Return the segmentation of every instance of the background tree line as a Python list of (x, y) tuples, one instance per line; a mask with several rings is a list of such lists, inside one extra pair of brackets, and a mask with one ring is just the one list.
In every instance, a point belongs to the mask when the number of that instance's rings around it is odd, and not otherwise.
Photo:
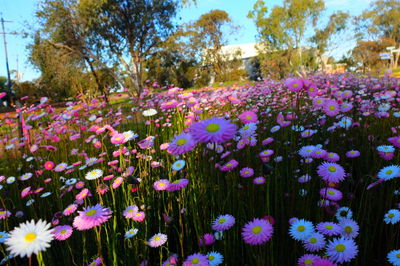
[[(197, 4), (192, 0), (183, 1), (175, 0), (41, 0), (36, 13), (38, 24), (30, 33), (32, 41), (28, 48), (30, 52), (30, 61), (41, 73), (40, 78), (32, 82), (13, 83), (19, 96), (30, 95), (34, 100), (45, 95), (60, 100), (79, 94), (89, 97), (97, 94), (108, 95), (110, 91), (127, 88), (131, 95), (140, 94), (145, 86), (155, 83), (162, 87), (172, 85), (184, 88), (208, 85), (211, 81), (222, 82), (249, 78), (243, 66), (240, 54), (223, 54), (220, 49), (227, 44), (227, 36), (237, 33), (239, 27), (234, 25), (228, 13), (222, 10), (213, 10), (186, 24), (179, 24), (177, 17), (183, 6)], [(357, 39), (357, 46), (338, 62), (346, 63), (351, 70), (361, 71), (365, 73), (384, 68), (386, 63), (380, 59), (379, 54), (388, 46), (398, 46), (400, 41), (400, 2), (396, 0), (375, 0), (360, 16), (352, 17), (347, 13), (340, 11), (327, 15), (324, 0), (284, 0), (282, 5), (270, 7), (262, 0), (257, 0), (248, 15), (257, 27), (258, 50), (259, 54), (252, 62), (256, 73), (252, 78), (259, 76), (281, 78), (295, 72), (324, 70), (327, 63), (325, 54), (350, 34)]]

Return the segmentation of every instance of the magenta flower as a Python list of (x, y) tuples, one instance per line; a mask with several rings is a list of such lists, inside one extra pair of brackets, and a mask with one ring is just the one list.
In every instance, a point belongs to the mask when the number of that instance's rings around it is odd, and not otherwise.
[(326, 115), (331, 116), (335, 116), (339, 113), (340, 109), (338, 104), (337, 101), (333, 100), (326, 100), (324, 103), (323, 108), (326, 114)]
[(333, 163), (325, 162), (318, 166), (317, 171), (318, 174), (324, 181), (334, 183), (338, 183), (343, 180), (344, 180), (345, 174), (343, 167), (335, 163)]
[(196, 142), (193, 138), (191, 134), (187, 133), (182, 133), (178, 135), (177, 135), (172, 139), (171, 140), (167, 149), (168, 153), (175, 155), (178, 155), (189, 152), (195, 148), (197, 143)]
[(55, 227), (53, 232), (52, 233), (54, 234), (54, 238), (60, 241), (63, 241), (67, 239), (72, 235), (73, 229), (70, 225), (60, 225)]
[(338, 201), (342, 199), (343, 195), (342, 192), (334, 188), (322, 188), (320, 191), (321, 198), (322, 197), (326, 199), (334, 201)]
[(112, 135), (111, 139), (111, 143), (114, 144), (122, 144), (126, 142), (125, 136), (124, 135), (119, 133), (116, 133)]
[(231, 160), (222, 166), (221, 166), (220, 170), (225, 172), (233, 170), (234, 168), (238, 166), (239, 163), (235, 160), (233, 159)]
[(256, 123), (258, 120), (256, 113), (255, 113), (251, 111), (246, 111), (244, 112), (238, 116), (242, 123), (246, 124), (251, 123)]
[(155, 248), (164, 245), (167, 240), (167, 235), (160, 233), (158, 233), (149, 239), (148, 244), (151, 247)]
[(254, 170), (251, 168), (242, 168), (240, 171), (241, 178), (242, 177), (247, 178), (253, 176), (254, 174)]
[(204, 266), (209, 265), (207, 257), (199, 253), (195, 253), (195, 254), (188, 256), (188, 258), (184, 261), (183, 266), (195, 266), (193, 265)]
[(173, 101), (166, 102), (161, 104), (161, 109), (166, 110), (166, 109), (170, 109), (176, 107), (179, 103), (175, 100), (171, 100)]
[(394, 136), (396, 137), (392, 137), (388, 138), (388, 141), (394, 145), (395, 147), (400, 148), (400, 136)]
[(293, 91), (294, 92), (300, 91), (303, 87), (303, 83), (302, 79), (291, 78), (287, 78), (285, 82), (285, 86), (289, 88), (289, 90)]
[(215, 238), (213, 234), (207, 233), (205, 234), (201, 237), (200, 236), (199, 242), (198, 240), (200, 246), (206, 245), (205, 246), (211, 245), (215, 242)]
[(75, 212), (77, 208), (77, 205), (76, 204), (73, 204), (69, 205), (65, 210), (64, 208), (63, 215), (68, 216)]
[(257, 245), (262, 244), (270, 240), (272, 236), (273, 232), (273, 228), (271, 224), (266, 221), (267, 220), (255, 218), (254, 220), (246, 224), (242, 230), (242, 236), (244, 241), (248, 244), (253, 245)]
[(223, 143), (234, 138), (237, 130), (237, 126), (231, 123), (227, 120), (220, 118), (210, 118), (212, 119), (203, 120), (199, 122), (193, 124), (190, 128), (193, 137), (196, 141), (206, 143), (210, 142), (215, 143)]
[(215, 219), (212, 223), (212, 229), (216, 231), (224, 231), (230, 229), (235, 223), (235, 218), (231, 215), (227, 214), (225, 215), (221, 215)]
[(112, 212), (109, 208), (105, 208), (99, 204), (94, 205), (96, 206), (90, 206), (86, 208), (82, 211), (78, 211), (79, 215), (79, 216), (75, 217), (73, 222), (73, 226), (79, 230), (88, 230), (97, 226), (107, 221), (111, 216)]
[(130, 218), (133, 219), (138, 211), (139, 211), (139, 208), (135, 205), (130, 205), (132, 206), (128, 206), (123, 212), (123, 216), (128, 219)]
[(170, 183), (166, 190), (170, 192), (171, 192), (175, 191), (180, 190), (188, 185), (189, 181), (188, 179), (178, 179), (180, 180), (176, 180)]
[(45, 162), (44, 166), (46, 170), (52, 170), (53, 169), (55, 165), (54, 162), (50, 161), (46, 161), (48, 162)]
[(170, 183), (170, 181), (166, 179), (160, 179), (162, 180), (155, 181), (153, 185), (153, 188), (158, 191), (162, 191), (167, 189), (169, 187)]

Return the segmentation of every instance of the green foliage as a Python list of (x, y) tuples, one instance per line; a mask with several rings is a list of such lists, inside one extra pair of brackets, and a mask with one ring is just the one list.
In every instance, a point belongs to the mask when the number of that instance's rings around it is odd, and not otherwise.
[[(261, 62), (262, 68), (264, 73), (277, 73), (278, 70), (280, 76), (284, 76), (289, 71), (299, 71), (303, 67), (304, 59), (300, 46), (304, 39), (304, 34), (312, 25), (314, 28), (318, 20), (319, 16), (324, 9), (324, 0), (285, 0), (282, 6), (274, 6), (269, 13), (264, 1), (258, 0), (253, 7), (253, 11), (249, 12), (248, 17), (252, 18), (257, 27), (258, 33), (258, 37), (263, 44), (260, 48), (261, 56), (261, 60), (266, 62)], [(270, 70), (267, 71), (268, 64), (272, 66)]]
[(400, 2), (397, 0), (374, 0), (370, 5), (369, 9), (363, 11), (363, 13), (355, 19), (355, 23), (357, 27), (358, 33), (359, 38), (384, 37), (388, 38), (393, 39), (398, 43), (400, 42)]
[(353, 49), (352, 54), (357, 66), (357, 69), (365, 73), (373, 71), (385, 69), (387, 66), (387, 61), (381, 60), (379, 55), (382, 51), (386, 51), (386, 47), (395, 45), (396, 44), (395, 40), (387, 38), (382, 38), (378, 41), (358, 41), (356, 47)]

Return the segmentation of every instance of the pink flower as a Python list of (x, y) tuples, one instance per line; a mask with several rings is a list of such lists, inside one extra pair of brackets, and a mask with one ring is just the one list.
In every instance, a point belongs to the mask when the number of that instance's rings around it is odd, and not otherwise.
[(251, 111), (246, 111), (244, 112), (238, 116), (242, 123), (246, 124), (250, 123), (254, 123), (258, 121), (257, 114)]

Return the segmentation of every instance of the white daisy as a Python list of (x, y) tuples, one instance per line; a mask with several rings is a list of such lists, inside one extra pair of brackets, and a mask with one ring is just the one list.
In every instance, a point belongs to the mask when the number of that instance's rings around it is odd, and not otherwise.
[(46, 248), (51, 247), (49, 243), (53, 240), (54, 236), (50, 227), (51, 225), (45, 221), (39, 220), (36, 224), (33, 219), (29, 222), (23, 223), (10, 232), (10, 237), (5, 240), (5, 244), (7, 245), (7, 249), (14, 256), (18, 255), (22, 257), (30, 257), (33, 253), (37, 255), (40, 251), (44, 251)]
[(103, 171), (99, 169), (95, 169), (91, 171), (86, 174), (85, 179), (89, 180), (93, 180), (97, 179), (103, 175)]

